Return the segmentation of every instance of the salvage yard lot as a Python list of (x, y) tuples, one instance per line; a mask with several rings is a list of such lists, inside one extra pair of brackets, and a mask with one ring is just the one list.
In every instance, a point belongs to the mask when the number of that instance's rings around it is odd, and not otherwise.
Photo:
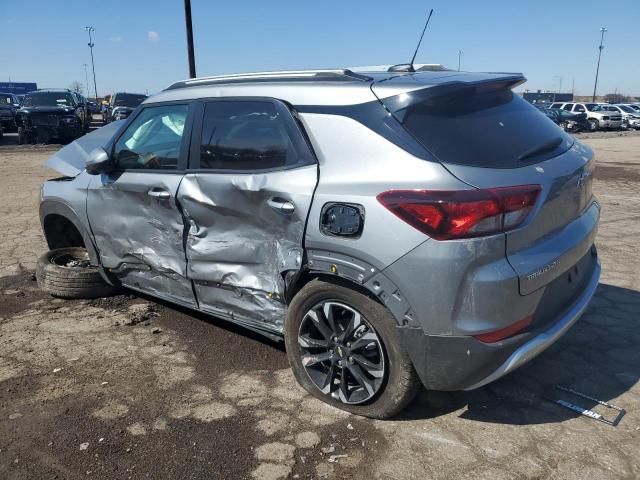
[[(224, 322), (130, 294), (93, 301), (62, 301), (40, 294), (33, 277), (36, 258), (46, 249), (39, 227), (37, 207), (40, 183), (57, 175), (41, 165), (57, 147), (7, 145), (9, 138), (0, 143), (0, 456), (0, 479), (241, 478), (421, 478), (573, 478), (577, 479), (640, 478), (640, 162), (640, 133), (603, 132), (583, 136), (583, 141), (596, 150), (597, 164), (594, 188), (603, 208), (597, 243), (604, 269), (597, 295), (584, 317), (555, 345), (522, 369), (487, 387), (468, 393), (421, 393), (412, 406), (394, 421), (375, 421), (352, 416), (313, 399), (295, 384), (282, 347)], [(625, 408), (628, 412), (616, 428), (562, 409), (542, 398), (557, 383)]]

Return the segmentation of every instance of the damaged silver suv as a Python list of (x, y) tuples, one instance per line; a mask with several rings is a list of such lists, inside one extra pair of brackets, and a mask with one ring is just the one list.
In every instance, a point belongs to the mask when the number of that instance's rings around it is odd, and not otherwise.
[(179, 81), (145, 102), (126, 120), (110, 124), (61, 149), (46, 163), (66, 176), (43, 184), (39, 216), (50, 251), (40, 259), (37, 276), (41, 287), (55, 295), (66, 297), (104, 295), (122, 286), (219, 317), (284, 342), (296, 380), (312, 395), (339, 408), (370, 417), (387, 418), (399, 413), (412, 399), (420, 384), (435, 390), (475, 389), (505, 375), (543, 351), (569, 329), (585, 309), (597, 286), (600, 268), (594, 244), (600, 209), (592, 193), (593, 153), (511, 91), (525, 80), (520, 74), (477, 74), (446, 71), (404, 71), (380, 69), (259, 73)]

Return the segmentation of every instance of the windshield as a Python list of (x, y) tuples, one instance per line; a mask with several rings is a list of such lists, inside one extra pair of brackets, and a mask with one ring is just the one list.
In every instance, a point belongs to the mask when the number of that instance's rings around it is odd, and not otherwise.
[(7, 95), (0, 94), (0, 105), (11, 105), (13, 104), (12, 97)]
[(72, 96), (70, 92), (35, 92), (26, 95), (23, 100), (22, 105), (23, 107), (44, 106), (76, 106)]
[(591, 103), (592, 104), (585, 104), (585, 108), (586, 107), (588, 111), (593, 112), (603, 111), (603, 109), (600, 105)]
[(629, 113), (637, 113), (637, 111), (630, 107), (625, 105), (622, 105), (618, 107), (623, 111)]
[(113, 106), (137, 107), (141, 103), (148, 97), (145, 95), (139, 94), (119, 93), (114, 96), (114, 101)]

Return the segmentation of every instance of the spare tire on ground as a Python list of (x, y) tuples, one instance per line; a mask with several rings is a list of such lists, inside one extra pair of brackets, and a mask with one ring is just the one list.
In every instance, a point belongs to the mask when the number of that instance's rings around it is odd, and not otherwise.
[(110, 296), (117, 292), (118, 288), (110, 285), (103, 279), (97, 267), (91, 265), (86, 249), (78, 247), (71, 247), (51, 250), (40, 257), (37, 263), (36, 275), (38, 286), (44, 291), (56, 297), (71, 299), (84, 299)]

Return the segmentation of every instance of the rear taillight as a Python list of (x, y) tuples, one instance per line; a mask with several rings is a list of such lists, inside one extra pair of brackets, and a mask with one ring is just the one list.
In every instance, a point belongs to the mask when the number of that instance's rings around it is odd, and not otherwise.
[(476, 339), (484, 343), (494, 343), (513, 336), (517, 334), (533, 323), (533, 316), (528, 316), (504, 328), (473, 336)]
[(397, 216), (417, 229), (435, 239), (442, 240), (477, 237), (510, 230), (521, 224), (526, 218), (534, 206), (541, 188), (538, 184), (475, 190), (440, 191), (426, 190), (392, 190), (381, 193), (377, 197), (378, 201)]

